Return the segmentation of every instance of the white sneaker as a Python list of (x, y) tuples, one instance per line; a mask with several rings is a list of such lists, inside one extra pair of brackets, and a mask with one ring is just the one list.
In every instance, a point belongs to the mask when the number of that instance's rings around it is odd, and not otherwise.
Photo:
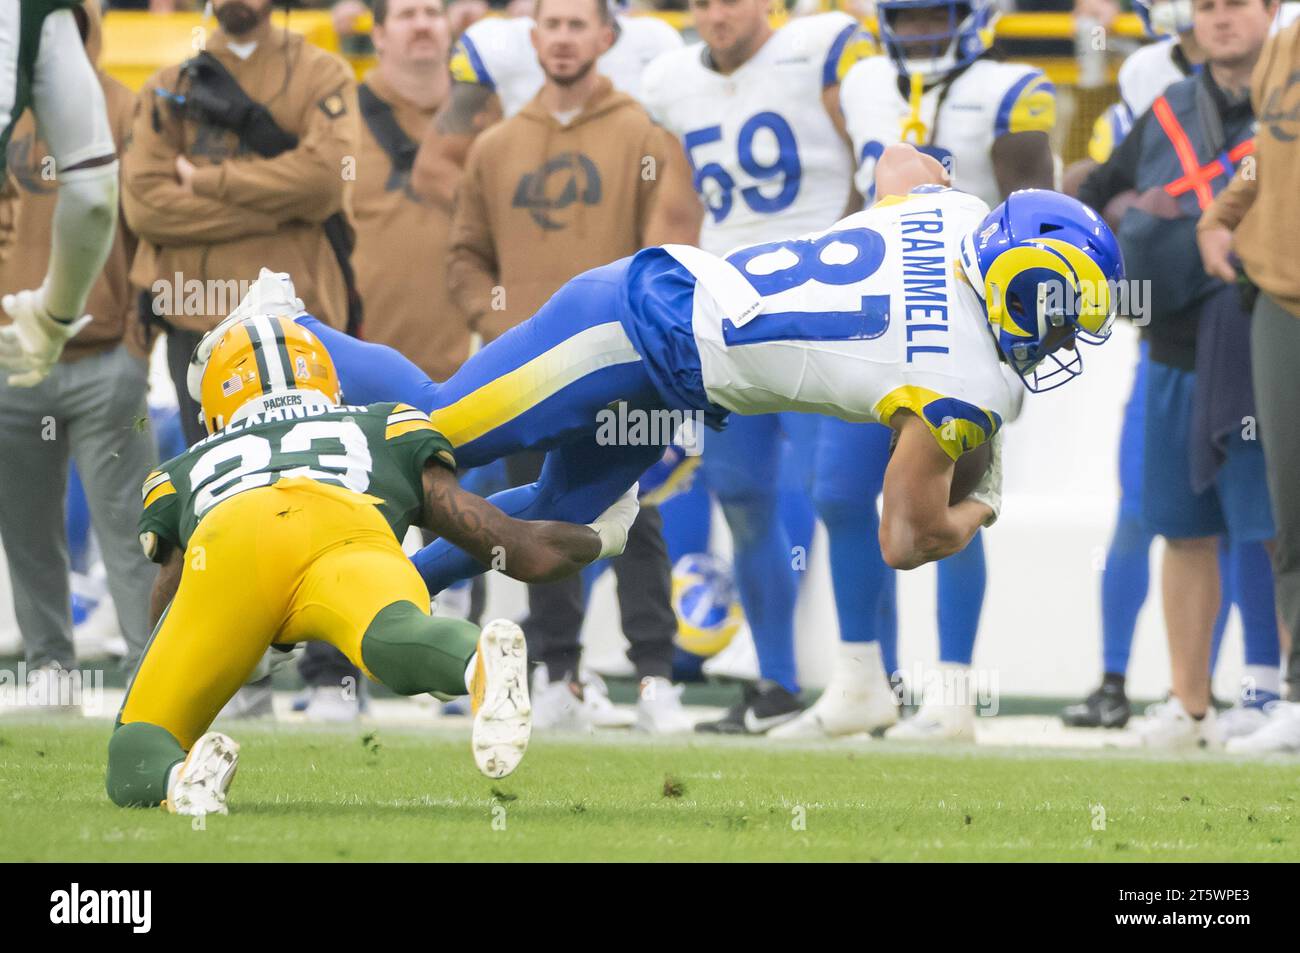
[(693, 731), (694, 723), (684, 710), (681, 701), (684, 686), (675, 685), (666, 678), (649, 676), (641, 680), (635, 727), (639, 730), (654, 734), (684, 733)]
[(82, 715), (82, 686), (80, 673), (67, 671), (57, 662), (52, 662), (28, 672), (24, 706), (41, 714)]
[(210, 732), (198, 738), (178, 772), (174, 771), (168, 787), (168, 795), (162, 806), (170, 813), (191, 816), (203, 816), (209, 814), (227, 815), (226, 793), (237, 770), (239, 744), (220, 732)]
[(779, 739), (805, 739), (839, 737), (863, 733), (895, 725), (898, 721), (898, 706), (885, 672), (878, 643), (852, 643), (840, 642), (839, 659), (828, 685), (815, 704), (792, 720), (769, 731), (768, 737)]
[(975, 706), (971, 704), (944, 704), (925, 701), (913, 716), (898, 723), (885, 732), (885, 738), (896, 741), (952, 741), (973, 742), (975, 738)]
[(1291, 753), (1300, 752), (1300, 703), (1281, 701), (1275, 701), (1266, 706), (1266, 723), (1248, 736), (1238, 736), (1228, 741), (1226, 747), (1228, 751), (1236, 753)]
[(1148, 706), (1144, 719), (1135, 727), (1143, 747), (1171, 750), (1184, 750), (1219, 746), (1219, 741), (1215, 712), (1212, 706), (1208, 707), (1205, 716), (1199, 720), (1192, 718), (1177, 697), (1172, 695), (1165, 701)]
[(567, 681), (543, 681), (533, 684), (533, 724), (545, 731), (565, 731), (590, 732), (593, 727), (591, 723), (591, 713), (582, 702), (580, 685)]
[(588, 733), (593, 730), (590, 714), (581, 695), (581, 685), (563, 680), (552, 682), (548, 680), (544, 665), (535, 672), (532, 689), (534, 710), (534, 725), (541, 730), (567, 731)]
[[(1248, 737), (1265, 726), (1269, 720), (1266, 705), (1243, 705), (1239, 704), (1217, 716), (1219, 739), (1225, 742), (1235, 739)], [(1268, 705), (1275, 704), (1271, 701)]]
[(478, 769), (489, 778), (502, 778), (512, 773), (522, 760), (530, 738), (533, 720), (528, 687), (526, 640), (519, 626), (507, 620), (494, 620), (484, 627), (479, 638), (474, 671), (469, 684), (473, 720), (472, 749)]
[(303, 713), (306, 720), (318, 723), (350, 723), (360, 719), (360, 701), (355, 687), (346, 688), (338, 685), (314, 686), (309, 689), (309, 697)]
[(591, 726), (598, 729), (624, 729), (632, 727), (637, 721), (637, 714), (627, 709), (615, 706), (609, 698), (606, 684), (601, 676), (593, 672), (583, 671), (579, 677), (582, 690), (583, 703), (587, 711)]

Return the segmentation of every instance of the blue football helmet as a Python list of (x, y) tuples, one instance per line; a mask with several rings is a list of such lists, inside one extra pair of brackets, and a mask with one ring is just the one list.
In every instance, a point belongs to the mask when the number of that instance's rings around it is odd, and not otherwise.
[(1153, 38), (1176, 36), (1190, 32), (1193, 27), (1193, 11), (1192, 0), (1134, 0), (1134, 10), (1141, 20), (1147, 35)]
[[(902, 75), (920, 74), (927, 84), (936, 82), (967, 65), (991, 48), (994, 36), (994, 25), (1000, 13), (992, 0), (877, 0), (876, 11), (879, 38)], [(893, 18), (908, 10), (946, 10), (948, 27), (937, 33), (902, 37), (895, 31)]]
[(1122, 252), (1109, 226), (1094, 211), (1074, 198), (1049, 190), (1030, 189), (1013, 192), (962, 242), (962, 264), (967, 277), (984, 301), (987, 318), (1001, 354), (1031, 392), (1051, 390), (1082, 372), (1082, 357), (1077, 348), (1062, 351), (1079, 341), (1096, 345), (1108, 340), (1118, 308), (1118, 293), (1125, 276)]

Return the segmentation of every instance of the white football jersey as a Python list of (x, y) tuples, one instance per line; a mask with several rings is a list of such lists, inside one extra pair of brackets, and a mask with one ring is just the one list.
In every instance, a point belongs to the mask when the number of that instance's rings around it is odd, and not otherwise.
[[(527, 17), (502, 18), (490, 16), (471, 25), (456, 44), (450, 66), (455, 81), (481, 85), (493, 89), (499, 97), (505, 118), (514, 115), (536, 95), (546, 79), (532, 46), (531, 33), (534, 21)], [(615, 43), (597, 62), (598, 71), (610, 79), (615, 88), (640, 100), (641, 76), (647, 64), (660, 54), (683, 46), (683, 39), (670, 25), (654, 17), (617, 15), (616, 20), (619, 30)]]
[(1118, 85), (1121, 102), (1128, 109), (1130, 122), (1145, 113), (1170, 85), (1183, 79), (1188, 75), (1180, 64), (1183, 60), (1175, 57), (1177, 39), (1170, 37), (1142, 47), (1130, 54), (1121, 65), (1118, 74)]
[[(945, 94), (941, 85), (924, 92), (918, 117), (925, 129), (921, 142), (910, 140), (941, 161), (950, 172), (954, 186), (996, 206), (1002, 199), (993, 170), (992, 145), (1003, 134), (1034, 130), (1051, 132), (1055, 124), (1055, 89), (1042, 71), (1029, 65), (979, 59), (950, 82)], [(874, 196), (875, 165), (886, 146), (902, 141), (904, 124), (913, 118), (911, 106), (899, 88), (897, 67), (888, 56), (876, 56), (853, 65), (840, 88), (841, 105), (858, 162), (857, 189), (869, 202)]]
[(843, 213), (851, 188), (852, 158), (821, 100), (823, 90), (840, 82), (848, 66), (872, 48), (856, 19), (836, 12), (794, 19), (778, 29), (748, 61), (727, 76), (707, 66), (707, 47), (701, 42), (661, 56), (649, 65), (642, 80), (643, 102), (656, 121), (681, 140), (694, 173), (696, 188), (707, 208), (699, 245), (716, 254), (743, 242), (756, 242), (828, 227)]
[(1004, 371), (982, 302), (965, 277), (959, 258), (962, 238), (976, 229), (990, 210), (983, 201), (966, 193), (930, 186), (904, 197), (890, 196), (822, 232), (733, 250), (724, 261), (699, 250), (667, 247), (698, 278), (692, 321), (707, 397), (722, 407), (745, 415), (794, 410), (829, 414), (846, 420), (887, 422), (902, 407), (923, 419), (952, 457), (985, 441), (1018, 411), (1023, 385)]

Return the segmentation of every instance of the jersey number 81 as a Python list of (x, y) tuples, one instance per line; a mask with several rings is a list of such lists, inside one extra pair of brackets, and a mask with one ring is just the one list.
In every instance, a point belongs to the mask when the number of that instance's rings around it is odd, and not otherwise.
[[(885, 259), (886, 243), (880, 234), (868, 228), (851, 228), (826, 233), (815, 239), (797, 239), (753, 245), (732, 254), (726, 260), (743, 273), (759, 294), (765, 298), (798, 288), (809, 282), (838, 287), (863, 283), (878, 271)], [(723, 337), (727, 347), (787, 340), (870, 340), (881, 336), (889, 328), (891, 303), (888, 294), (862, 294), (854, 310), (782, 311), (765, 310), (738, 328), (729, 320), (723, 320)], [(752, 261), (768, 254), (776, 268), (765, 271), (749, 268)], [(828, 261), (825, 253), (834, 247), (839, 261)], [(846, 250), (854, 253), (850, 259), (843, 260)]]

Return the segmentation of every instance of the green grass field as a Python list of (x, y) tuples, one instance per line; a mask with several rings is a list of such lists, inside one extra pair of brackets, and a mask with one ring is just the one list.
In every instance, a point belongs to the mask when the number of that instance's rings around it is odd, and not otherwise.
[(863, 742), (806, 751), (757, 741), (688, 739), (658, 744), (627, 735), (571, 743), (536, 739), (520, 771), (501, 782), (488, 781), (475, 771), (464, 736), (449, 733), (234, 726), (243, 748), (228, 817), (209, 817), (202, 829), (157, 810), (123, 810), (110, 805), (102, 789), (107, 723), (28, 723), (0, 722), (0, 861), (264, 860), (1247, 860), (1300, 860), (1300, 793), (1295, 762), (1250, 762), (1207, 756), (1172, 761), (1134, 754), (955, 748), (934, 751)]

